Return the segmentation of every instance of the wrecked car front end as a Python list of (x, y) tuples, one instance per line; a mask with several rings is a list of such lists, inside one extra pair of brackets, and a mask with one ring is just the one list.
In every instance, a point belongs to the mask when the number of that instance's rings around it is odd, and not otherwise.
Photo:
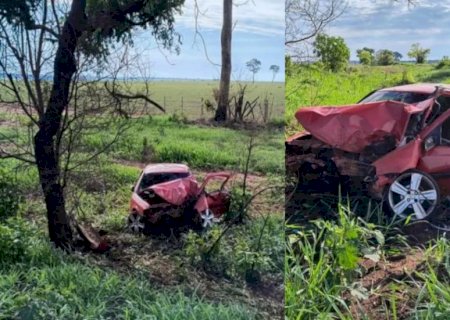
[[(185, 224), (190, 224), (199, 225), (203, 227), (210, 227), (214, 222), (219, 222), (222, 215), (228, 211), (230, 204), (230, 196), (225, 187), (232, 174), (227, 172), (220, 172), (207, 174), (202, 184), (198, 183), (196, 179), (190, 174), (184, 177), (152, 185), (141, 190), (136, 186), (134, 187), (130, 204), (130, 214), (128, 220), (129, 229), (134, 232), (138, 233), (143, 232), (149, 225), (154, 225), (162, 223), (174, 224), (175, 218)], [(212, 192), (206, 191), (206, 186), (213, 180), (221, 180), (220, 188)]]
[(304, 181), (310, 183), (314, 180), (307, 176), (313, 174), (321, 190), (327, 190), (327, 184), (333, 185), (332, 189), (335, 190), (337, 184), (349, 186), (349, 188), (364, 189), (377, 198), (381, 198), (384, 186), (390, 182), (392, 176), (416, 167), (421, 154), (421, 146), (420, 133), (427, 124), (426, 120), (429, 116), (435, 99), (431, 98), (414, 105), (395, 101), (381, 101), (338, 107), (325, 107), (303, 108), (296, 112), (296, 118), (306, 131), (286, 140), (287, 164), (287, 170), (300, 172)]

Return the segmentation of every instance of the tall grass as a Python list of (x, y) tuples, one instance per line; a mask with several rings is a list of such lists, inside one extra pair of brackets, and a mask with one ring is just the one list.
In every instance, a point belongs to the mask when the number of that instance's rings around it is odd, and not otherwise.
[[(2, 226), (1, 242), (2, 246), (0, 265), (0, 319), (18, 318), (23, 319), (255, 319), (256, 312), (236, 302), (214, 302), (208, 297), (200, 297), (193, 288), (187, 292), (186, 288), (156, 289), (144, 274), (123, 275), (111, 270), (103, 270), (95, 266), (85, 264), (82, 259), (54, 251), (50, 246), (43, 233), (21, 220), (15, 219)], [(18, 234), (18, 242), (5, 240), (6, 229)], [(21, 256), (19, 260), (16, 256), (18, 245), (21, 249)]]

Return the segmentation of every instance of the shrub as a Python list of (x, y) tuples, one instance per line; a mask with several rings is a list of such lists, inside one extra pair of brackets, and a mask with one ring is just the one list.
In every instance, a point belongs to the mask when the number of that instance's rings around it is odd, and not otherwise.
[(0, 167), (0, 221), (4, 220), (9, 217), (14, 216), (17, 212), (20, 203), (22, 199), (21, 192), (17, 186), (16, 179), (9, 173), (4, 169)]
[(436, 67), (436, 69), (450, 68), (450, 58), (448, 56), (444, 56), (439, 62)]
[(22, 219), (18, 218), (8, 218), (4, 224), (0, 224), (0, 266), (21, 262), (25, 261), (28, 256), (28, 247), (30, 243), (30, 239), (32, 232)]

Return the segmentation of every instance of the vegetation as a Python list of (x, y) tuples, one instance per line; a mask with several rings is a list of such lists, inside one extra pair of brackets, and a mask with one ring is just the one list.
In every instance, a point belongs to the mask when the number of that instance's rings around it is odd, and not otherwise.
[(320, 60), (324, 65), (326, 69), (335, 72), (339, 71), (346, 67), (350, 58), (350, 51), (342, 37), (337, 37), (329, 36), (325, 34), (319, 34), (316, 38), (314, 42), (314, 52)]
[[(448, 255), (450, 244), (445, 236), (406, 222), (394, 220), (384, 213), (380, 204), (365, 199), (337, 201), (336, 197), (324, 197), (320, 199), (297, 201), (301, 204), (293, 210), (287, 222), (285, 275), (286, 305), (286, 318), (291, 319), (363, 319), (369, 314), (375, 318), (404, 319), (444, 319), (449, 316), (447, 296), (449, 292), (450, 274)], [(287, 136), (301, 129), (294, 118), (294, 113), (300, 107), (323, 105), (342, 105), (355, 103), (372, 91), (384, 87), (407, 83), (422, 82), (450, 83), (450, 71), (443, 61), (437, 65), (398, 64), (391, 66), (352, 66), (343, 71), (335, 73), (325, 70), (318, 64), (296, 64), (291, 62), (287, 70), (286, 89), (286, 112)], [(419, 246), (413, 236), (424, 236)]]
[(374, 63), (374, 50), (369, 48), (364, 48), (362, 49), (358, 49), (357, 51), (357, 55), (359, 59), (361, 64), (366, 65), (370, 65)]
[(377, 51), (376, 56), (376, 64), (382, 66), (384, 66), (393, 65), (396, 61), (395, 55), (393, 51), (385, 49)]
[(422, 64), (427, 61), (426, 60), (431, 51), (430, 49), (422, 48), (419, 43), (414, 43), (411, 47), (410, 51), (408, 53), (408, 57), (415, 59), (416, 63), (418, 64)]

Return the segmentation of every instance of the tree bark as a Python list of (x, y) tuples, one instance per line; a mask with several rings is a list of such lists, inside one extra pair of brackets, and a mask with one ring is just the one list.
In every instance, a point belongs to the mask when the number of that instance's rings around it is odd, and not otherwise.
[(221, 35), (221, 53), (222, 57), (221, 76), (220, 82), (219, 93), (218, 106), (216, 111), (214, 120), (218, 122), (222, 122), (227, 120), (227, 113), (229, 105), (229, 96), (231, 72), (232, 65), (231, 62), (231, 53), (232, 31), (232, 0), (223, 0), (223, 23)]
[(40, 183), (44, 194), (47, 212), (49, 237), (56, 247), (62, 248), (67, 250), (71, 247), (72, 239), (72, 231), (69, 218), (65, 208), (65, 201), (63, 189), (60, 183), (60, 173), (58, 161), (58, 152), (56, 149), (55, 138), (61, 125), (62, 115), (64, 109), (68, 102), (70, 85), (72, 77), (76, 70), (76, 62), (74, 56), (78, 40), (82, 33), (82, 29), (85, 21), (85, 13), (86, 0), (74, 0), (67, 19), (60, 35), (58, 47), (55, 58), (52, 90), (48, 104), (45, 112), (39, 123), (39, 129), (34, 138), (35, 155), (39, 174)]

